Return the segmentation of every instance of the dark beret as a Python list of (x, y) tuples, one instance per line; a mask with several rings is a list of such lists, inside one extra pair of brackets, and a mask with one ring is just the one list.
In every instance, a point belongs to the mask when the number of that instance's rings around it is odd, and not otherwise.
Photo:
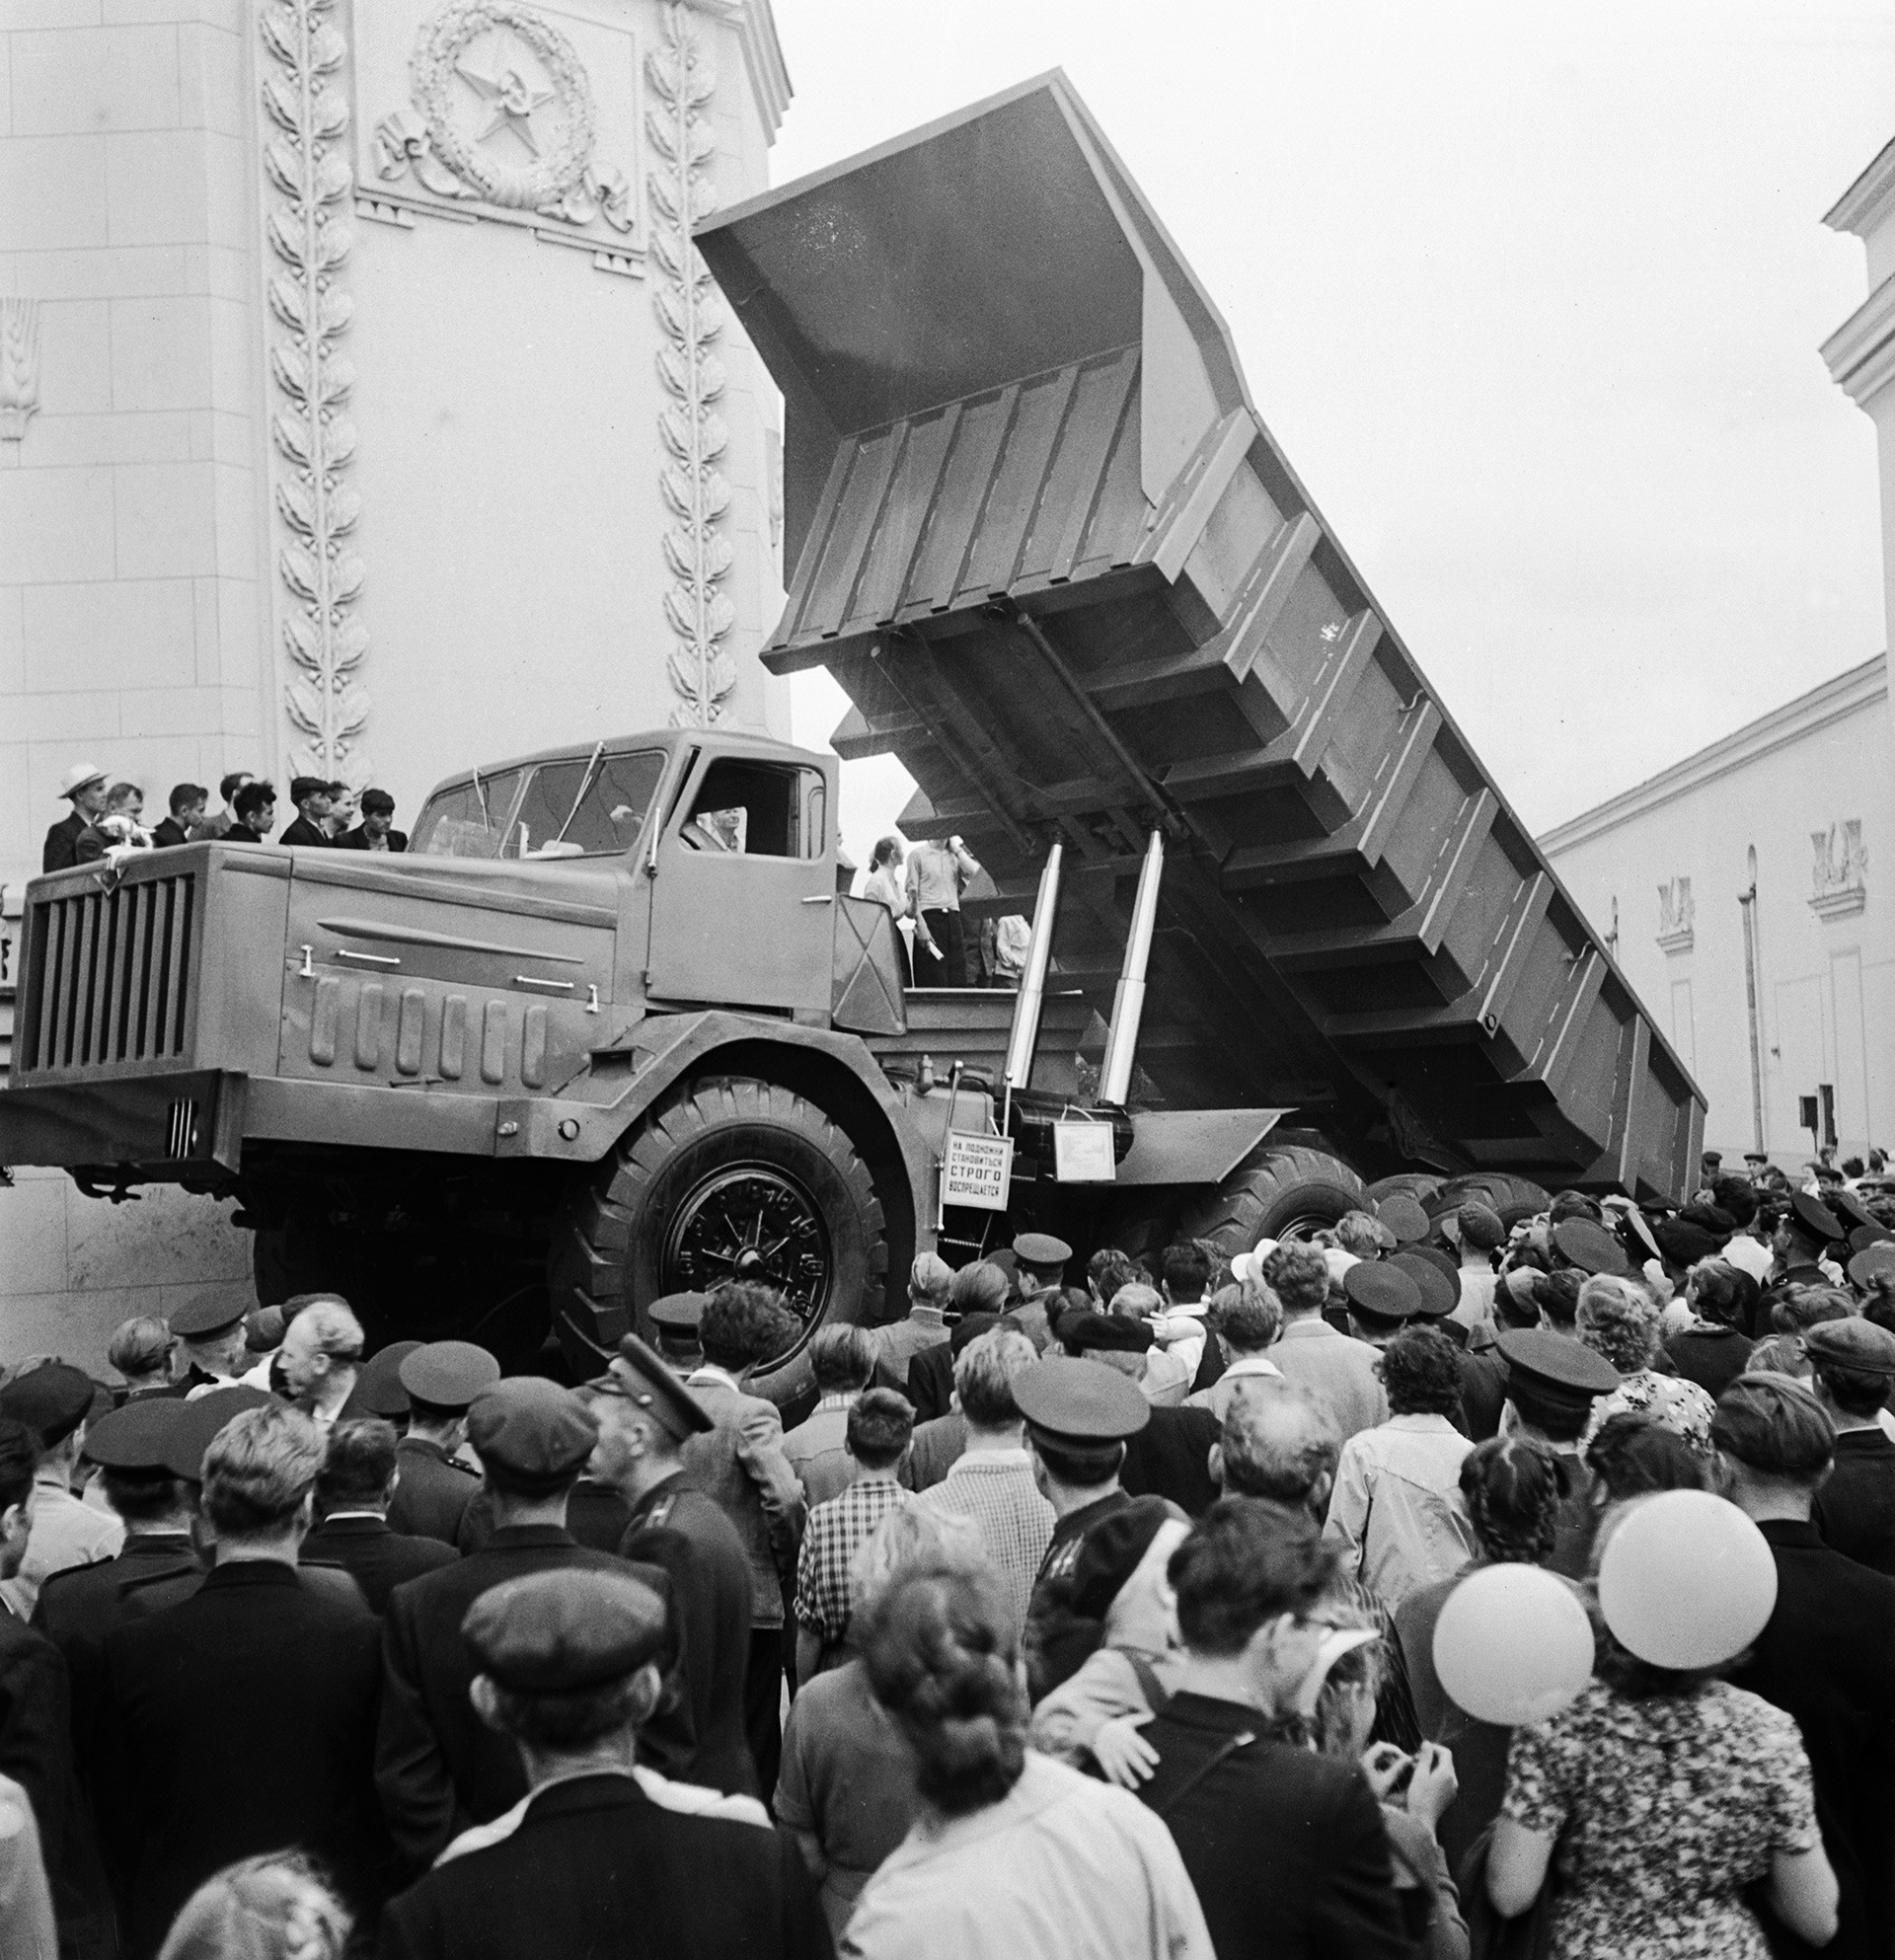
[(185, 1419), (174, 1427), (168, 1438), (166, 1466), (176, 1475), (194, 1482), (201, 1481), (203, 1458), (212, 1441), (231, 1420), (250, 1409), (273, 1402), (276, 1398), (259, 1388), (239, 1384), (198, 1395), (184, 1402)]
[(1653, 1230), (1664, 1263), (1674, 1267), (1687, 1268), (1719, 1252), (1726, 1238), (1714, 1235), (1681, 1213), (1678, 1217), (1661, 1221)]
[(1415, 1284), (1419, 1297), (1416, 1315), (1422, 1318), (1437, 1319), (1451, 1316), (1461, 1301), (1458, 1273), (1452, 1278), (1441, 1268), (1449, 1263), (1442, 1257), (1439, 1263), (1427, 1256), (1424, 1247), (1409, 1247), (1396, 1254), (1386, 1262), (1390, 1268), (1406, 1274)]
[(479, 1670), (508, 1692), (530, 1695), (570, 1694), (606, 1686), (630, 1676), (662, 1651), (666, 1630), (666, 1607), (659, 1595), (628, 1571), (564, 1566), (508, 1580), (481, 1594), (467, 1612), (460, 1630)]
[(211, 1338), (246, 1319), (247, 1309), (227, 1295), (203, 1293), (187, 1302), (172, 1315), (168, 1323), (173, 1334), (189, 1340), (199, 1341)]
[(971, 1341), (999, 1326), (1001, 1317), (991, 1313), (977, 1312), (964, 1315), (951, 1330), (949, 1336), (949, 1348), (951, 1356), (956, 1359)]
[(499, 1362), (487, 1350), (467, 1341), (449, 1340), (417, 1346), (399, 1361), (398, 1381), (412, 1399), (443, 1410), (467, 1409), (477, 1397), (500, 1380)]
[(191, 1405), (178, 1396), (144, 1395), (104, 1417), (88, 1430), (83, 1455), (100, 1468), (136, 1475), (169, 1471), (171, 1468), (171, 1438), (190, 1417)]
[(1176, 1514), (1169, 1501), (1159, 1495), (1139, 1496), (1086, 1533), (1073, 1568), (1071, 1610), (1081, 1618), (1103, 1621), (1115, 1599), (1136, 1570), (1163, 1525)]
[(1141, 1319), (1086, 1311), (1073, 1311), (1061, 1317), (1058, 1329), (1059, 1340), (1071, 1351), (1082, 1353), (1092, 1351), (1143, 1353), (1154, 1344), (1155, 1336), (1150, 1324)]
[(1800, 1189), (1790, 1194), (1789, 1208), (1797, 1227), (1805, 1237), (1828, 1243), (1844, 1238), (1843, 1228), (1835, 1216), (1823, 1202)]
[(1414, 1197), (1397, 1192), (1379, 1201), (1374, 1214), (1380, 1223), (1387, 1227), (1401, 1244), (1409, 1244), (1425, 1240), (1431, 1228), (1427, 1213)]
[(402, 1363), (424, 1344), (417, 1340), (401, 1340), (380, 1349), (363, 1365), (349, 1398), (351, 1413), (364, 1412), (383, 1418), (405, 1417), (411, 1413), (411, 1398), (399, 1376)]

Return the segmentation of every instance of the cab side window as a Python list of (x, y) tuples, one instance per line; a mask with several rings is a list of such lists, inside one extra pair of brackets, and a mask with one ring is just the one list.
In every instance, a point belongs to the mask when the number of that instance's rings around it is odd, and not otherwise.
[(705, 853), (810, 860), (823, 856), (827, 850), (825, 786), (821, 771), (724, 757), (712, 762), (680, 833), (685, 846)]

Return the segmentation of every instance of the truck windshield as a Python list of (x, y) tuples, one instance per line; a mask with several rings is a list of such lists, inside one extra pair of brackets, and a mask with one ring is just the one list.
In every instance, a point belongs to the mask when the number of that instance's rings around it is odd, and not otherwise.
[[(580, 755), (479, 778), (479, 794), (475, 783), (454, 784), (430, 798), (417, 824), (410, 852), (423, 855), (506, 859), (623, 854), (633, 846), (664, 771), (665, 751), (644, 750), (601, 756), (576, 809), (573, 802), (587, 777), (588, 759)], [(556, 854), (551, 849), (564, 826), (565, 832)]]

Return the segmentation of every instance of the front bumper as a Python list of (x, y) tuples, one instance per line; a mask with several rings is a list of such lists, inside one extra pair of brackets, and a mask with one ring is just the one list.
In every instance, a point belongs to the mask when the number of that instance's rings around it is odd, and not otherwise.
[(122, 1080), (0, 1089), (0, 1167), (44, 1166), (68, 1168), (82, 1181), (105, 1184), (198, 1180), (220, 1172), (235, 1174), (241, 1166), (247, 1078), (239, 1074), (199, 1070), (143, 1074)]

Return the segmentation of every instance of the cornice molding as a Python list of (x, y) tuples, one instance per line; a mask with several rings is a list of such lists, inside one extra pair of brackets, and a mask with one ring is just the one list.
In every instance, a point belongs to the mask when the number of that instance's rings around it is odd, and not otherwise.
[(1892, 139), (1872, 160), (1825, 215), (1823, 222), (1834, 231), (1864, 237), (1882, 215), (1881, 207), (1895, 192), (1895, 139)]
[(1733, 772), (1887, 701), (1886, 654), (1878, 654), (1689, 757), (1649, 780), (1539, 836), (1540, 849), (1551, 858), (1608, 832), (1622, 824), (1701, 789)]
[(744, 67), (764, 127), (766, 142), (774, 142), (794, 93), (769, 0), (683, 0), (693, 11), (735, 29), (744, 53)]
[(1860, 407), (1865, 407), (1895, 376), (1895, 275), (1876, 287), (1858, 309), (1823, 343), (1820, 351), (1833, 379)]

